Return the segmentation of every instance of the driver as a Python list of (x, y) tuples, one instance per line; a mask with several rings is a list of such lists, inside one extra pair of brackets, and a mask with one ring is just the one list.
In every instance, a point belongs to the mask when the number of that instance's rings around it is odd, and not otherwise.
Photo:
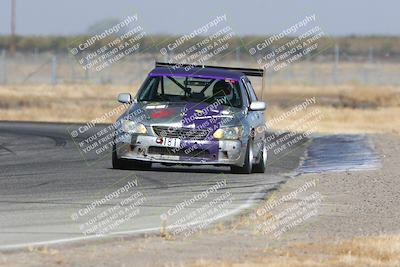
[(230, 83), (223, 80), (220, 80), (216, 82), (213, 87), (213, 96), (215, 99), (227, 97), (225, 98), (229, 101), (231, 101), (232, 100), (234, 96), (233, 89), (232, 85)]

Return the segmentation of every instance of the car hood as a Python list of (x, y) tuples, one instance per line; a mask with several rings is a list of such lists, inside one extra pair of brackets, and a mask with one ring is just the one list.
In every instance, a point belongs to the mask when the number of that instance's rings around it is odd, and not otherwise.
[(124, 115), (137, 114), (142, 114), (143, 120), (141, 121), (144, 125), (157, 124), (175, 125), (183, 127), (197, 128), (201, 125), (207, 124), (217, 124), (220, 126), (233, 126), (240, 125), (241, 117), (243, 113), (242, 109), (228, 106), (206, 103), (184, 102), (136, 102), (130, 106), (130, 107)]

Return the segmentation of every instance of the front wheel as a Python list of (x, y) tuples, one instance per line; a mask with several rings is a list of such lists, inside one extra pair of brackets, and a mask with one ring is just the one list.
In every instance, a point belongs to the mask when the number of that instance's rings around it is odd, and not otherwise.
[(267, 150), (265, 142), (263, 142), (263, 146), (261, 150), (260, 149), (260, 154), (258, 158), (258, 163), (254, 165), (253, 170), (254, 172), (259, 173), (265, 173), (266, 168), (267, 164)]
[(114, 144), (112, 154), (112, 165), (113, 169), (125, 169), (126, 167), (126, 163), (124, 159), (119, 159), (117, 156), (116, 146)]
[(112, 165), (113, 169), (122, 169), (141, 170), (147, 170), (151, 168), (152, 163), (150, 162), (141, 161), (137, 160), (130, 160), (118, 158), (117, 153), (116, 147), (114, 144), (113, 148), (112, 157)]
[(249, 140), (247, 144), (246, 152), (245, 156), (244, 165), (241, 167), (235, 166), (231, 166), (231, 172), (237, 174), (249, 174), (252, 172), (253, 164), (252, 165), (253, 159), (253, 149), (251, 141)]

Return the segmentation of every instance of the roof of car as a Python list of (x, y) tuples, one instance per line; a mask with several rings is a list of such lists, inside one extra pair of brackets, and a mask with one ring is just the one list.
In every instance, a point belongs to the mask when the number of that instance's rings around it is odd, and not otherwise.
[(222, 79), (230, 79), (234, 80), (239, 81), (241, 77), (246, 76), (242, 72), (231, 70), (220, 69), (207, 67), (201, 68), (196, 67), (192, 68), (170, 67), (155, 67), (149, 74), (149, 76), (170, 76), (193, 77), (205, 78)]

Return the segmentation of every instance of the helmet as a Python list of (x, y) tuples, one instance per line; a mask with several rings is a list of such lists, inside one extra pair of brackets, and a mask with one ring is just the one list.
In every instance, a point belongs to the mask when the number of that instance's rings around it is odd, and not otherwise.
[(233, 93), (233, 89), (230, 83), (227, 82), (223, 80), (220, 80), (216, 82), (213, 87), (213, 96), (216, 97), (227, 97), (232, 95)]

